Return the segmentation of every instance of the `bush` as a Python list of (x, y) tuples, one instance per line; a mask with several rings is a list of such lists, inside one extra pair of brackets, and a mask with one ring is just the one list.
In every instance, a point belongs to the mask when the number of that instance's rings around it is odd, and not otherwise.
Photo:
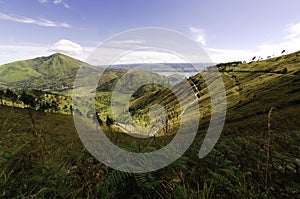
[(282, 74), (286, 74), (288, 71), (287, 67), (286, 69), (285, 67), (281, 72)]

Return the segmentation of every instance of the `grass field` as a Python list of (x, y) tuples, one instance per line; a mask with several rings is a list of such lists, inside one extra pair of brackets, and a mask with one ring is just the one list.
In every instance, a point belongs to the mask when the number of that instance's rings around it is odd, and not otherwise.
[[(299, 121), (300, 105), (300, 52), (289, 55), (262, 61), (219, 68), (226, 89), (227, 109), (226, 120), (221, 136), (213, 150), (205, 158), (199, 159), (198, 154), (209, 124), (211, 110), (210, 95), (201, 73), (187, 80), (197, 87), (198, 98), (192, 97), (198, 102), (200, 109), (200, 122), (194, 111), (195, 103), (188, 104), (191, 111), (187, 117), (179, 116), (185, 107), (179, 107), (179, 103), (175, 96), (168, 90), (150, 91), (141, 97), (133, 98), (129, 105), (134, 120), (142, 126), (147, 124), (149, 118), (148, 112), (150, 107), (155, 104), (160, 104), (165, 107), (169, 116), (168, 128), (163, 128), (160, 136), (140, 139), (132, 137), (123, 132), (121, 127), (117, 125), (108, 126), (104, 124), (102, 128), (109, 139), (116, 145), (128, 151), (135, 152), (147, 152), (156, 150), (168, 144), (174, 136), (180, 122), (187, 122), (192, 125), (199, 121), (198, 133), (193, 143), (183, 156), (167, 167), (154, 172), (139, 174), (126, 173), (114, 170), (101, 163), (91, 156), (82, 144), (76, 131), (72, 116), (58, 111), (43, 112), (23, 107), (21, 102), (19, 107), (0, 105), (0, 198), (298, 198), (300, 194), (300, 146), (300, 125)], [(112, 114), (109, 107), (111, 92), (99, 91), (96, 95), (96, 106), (102, 120), (105, 121), (107, 115)], [(58, 100), (60, 109), (71, 102), (70, 92), (65, 90), (63, 94), (43, 94), (45, 101)], [(172, 87), (179, 90), (183, 85), (179, 84)], [(123, 98), (120, 94), (116, 101), (121, 102)]]

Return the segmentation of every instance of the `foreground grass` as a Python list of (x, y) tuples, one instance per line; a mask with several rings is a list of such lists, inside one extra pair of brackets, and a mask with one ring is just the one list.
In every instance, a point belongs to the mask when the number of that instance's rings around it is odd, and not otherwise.
[[(1, 152), (0, 157), (0, 197), (5, 198), (125, 198), (134, 196), (148, 198), (213, 198), (217, 197), (228, 198), (256, 198), (285, 197), (296, 198), (299, 193), (300, 187), (299, 177), (300, 151), (298, 143), (300, 142), (299, 130), (292, 131), (282, 128), (272, 127), (272, 143), (268, 146), (268, 130), (259, 132), (255, 129), (244, 131), (238, 127), (225, 126), (224, 132), (214, 150), (202, 160), (198, 159), (197, 155), (204, 132), (200, 132), (190, 149), (178, 160), (166, 168), (146, 174), (130, 174), (113, 170), (95, 160), (83, 147), (75, 130), (71, 116), (31, 111), (32, 118), (36, 121), (34, 130), (28, 110), (8, 107), (0, 106)], [(149, 150), (161, 147), (169, 142), (168, 138), (158, 138), (150, 145), (151, 140), (145, 140), (133, 139), (126, 135), (118, 133), (117, 138), (115, 133), (118, 129), (113, 128), (112, 134), (107, 134), (114, 142), (127, 150), (137, 152), (148, 147)], [(279, 119), (274, 111), (271, 123), (285, 124), (284, 119)], [(267, 159), (267, 148), (271, 153), (271, 158)]]

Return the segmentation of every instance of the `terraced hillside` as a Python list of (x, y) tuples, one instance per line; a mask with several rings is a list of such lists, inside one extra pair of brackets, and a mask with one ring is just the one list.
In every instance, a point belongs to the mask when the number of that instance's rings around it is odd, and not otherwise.
[[(275, 120), (272, 126), (280, 126), (284, 125), (287, 129), (300, 127), (298, 114), (300, 110), (300, 51), (292, 54), (274, 58), (262, 61), (236, 65), (217, 65), (225, 86), (226, 94), (227, 107), (226, 126), (225, 130), (232, 130), (232, 127), (237, 126), (245, 131), (253, 131), (253, 125), (256, 125), (255, 131), (265, 130), (267, 126), (267, 116), (271, 108), (274, 107), (272, 118)], [(131, 110), (134, 110), (133, 114), (137, 121), (143, 113), (146, 115), (150, 107), (156, 104), (162, 104), (166, 107), (170, 107), (169, 112), (176, 111), (178, 116), (183, 110), (179, 106), (175, 96), (166, 90), (158, 92), (148, 93), (146, 98), (144, 97), (137, 99), (131, 103)], [(202, 76), (211, 72), (209, 68), (207, 70), (188, 79), (191, 85), (197, 88), (194, 92), (200, 107), (201, 120), (201, 124), (200, 128), (204, 129), (207, 125), (210, 118), (211, 108), (210, 94), (208, 91), (207, 86)], [(198, 115), (191, 113), (188, 118), (192, 121), (197, 122)], [(171, 115), (170, 120), (176, 123), (178, 118)], [(173, 88), (179, 90), (182, 84), (180, 83)], [(172, 124), (169, 131), (171, 132)]]

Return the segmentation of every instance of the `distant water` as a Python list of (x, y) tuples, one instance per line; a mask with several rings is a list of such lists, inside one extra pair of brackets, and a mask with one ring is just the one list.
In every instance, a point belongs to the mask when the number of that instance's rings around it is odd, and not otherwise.
[(200, 72), (177, 72), (173, 71), (175, 72), (154, 72), (160, 75), (163, 75), (167, 77), (172, 75), (177, 74), (184, 76), (186, 78), (188, 78), (197, 74), (198, 73)]
[(139, 64), (123, 64), (110, 66), (113, 68), (118, 69), (125, 69), (141, 71), (145, 71), (155, 73), (166, 76), (177, 74), (183, 75), (186, 79), (202, 71), (197, 71), (199, 70), (203, 70), (207, 67), (213, 65), (212, 63), (193, 63), (195, 64), (187, 63), (143, 63)]
[(182, 78), (180, 79), (171, 81), (171, 84), (174, 85), (182, 81), (183, 80), (193, 76), (197, 74), (198, 73), (200, 72), (178, 72), (174, 71), (172, 72), (154, 72), (160, 75), (162, 75), (168, 77), (172, 75), (176, 75), (174, 74), (178, 75), (177, 74), (182, 76)]

